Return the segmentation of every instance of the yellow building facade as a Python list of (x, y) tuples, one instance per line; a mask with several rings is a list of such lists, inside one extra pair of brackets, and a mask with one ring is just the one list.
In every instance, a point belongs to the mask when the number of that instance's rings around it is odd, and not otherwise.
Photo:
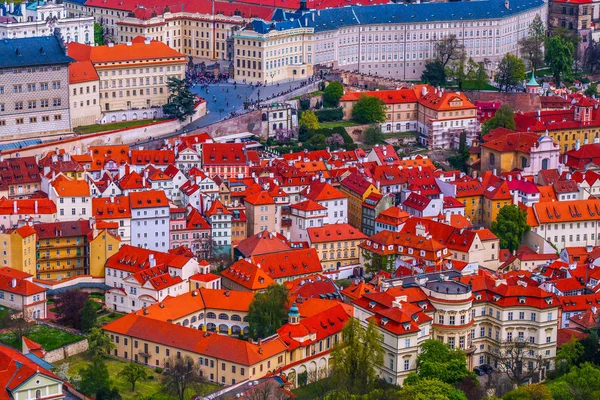
[(121, 241), (119, 236), (110, 232), (106, 229), (95, 231), (89, 235), (91, 235), (89, 242), (89, 274), (95, 277), (105, 277), (105, 266), (106, 260), (116, 253), (119, 249), (121, 245)]
[(2, 249), (0, 252), (0, 266), (4, 267), (7, 266), (12, 268), (35, 276), (36, 272), (36, 233), (34, 229), (28, 225), (20, 228), (8, 231), (0, 232), (0, 242)]

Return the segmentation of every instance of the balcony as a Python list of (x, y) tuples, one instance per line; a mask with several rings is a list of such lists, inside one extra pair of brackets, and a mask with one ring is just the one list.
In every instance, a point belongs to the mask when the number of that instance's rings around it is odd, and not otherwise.
[(281, 226), (284, 227), (291, 227), (292, 223), (292, 219), (290, 218), (282, 218), (281, 221)]
[(291, 207), (289, 206), (282, 206), (281, 209), (281, 214), (282, 216), (286, 215), (290, 215), (291, 213)]

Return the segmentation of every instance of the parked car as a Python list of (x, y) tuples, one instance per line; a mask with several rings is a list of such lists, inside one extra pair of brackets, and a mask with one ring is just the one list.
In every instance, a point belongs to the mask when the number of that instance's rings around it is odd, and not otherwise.
[(472, 370), (477, 374), (475, 375), (481, 376), (485, 375), (485, 371), (482, 369), (478, 367), (476, 367)]

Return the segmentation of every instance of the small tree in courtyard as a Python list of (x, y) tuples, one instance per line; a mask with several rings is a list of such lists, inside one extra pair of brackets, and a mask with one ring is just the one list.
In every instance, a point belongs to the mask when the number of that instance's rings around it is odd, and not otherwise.
[(185, 120), (187, 116), (193, 115), (194, 112), (195, 98), (194, 94), (189, 90), (189, 86), (185, 80), (171, 76), (168, 79), (167, 84), (170, 95), (167, 104), (163, 105), (163, 110), (164, 114), (171, 118), (176, 118), (181, 121)]
[(524, 234), (530, 230), (530, 227), (527, 222), (527, 214), (515, 205), (506, 205), (500, 209), (500, 211), (497, 216), (496, 221), (492, 221), (491, 230), (500, 240), (500, 247), (512, 251), (516, 250), (520, 245)]

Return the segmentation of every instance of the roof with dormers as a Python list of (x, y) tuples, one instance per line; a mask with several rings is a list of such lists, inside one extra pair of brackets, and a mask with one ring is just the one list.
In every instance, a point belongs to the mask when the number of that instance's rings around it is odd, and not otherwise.
[(269, 285), (274, 284), (273, 280), (262, 268), (243, 259), (240, 259), (221, 272), (222, 277), (231, 281), (251, 291), (257, 291), (266, 289)]
[(355, 240), (362, 240), (368, 237), (359, 230), (347, 223), (341, 223), (339, 224), (326, 224), (320, 227), (311, 227), (307, 228), (309, 239), (312, 244), (319, 243)]
[(278, 279), (311, 274), (322, 272), (323, 269), (315, 249), (311, 248), (309, 249), (296, 249), (274, 253), (257, 255), (251, 257), (252, 263), (256, 265), (260, 265), (263, 270), (273, 279)]

